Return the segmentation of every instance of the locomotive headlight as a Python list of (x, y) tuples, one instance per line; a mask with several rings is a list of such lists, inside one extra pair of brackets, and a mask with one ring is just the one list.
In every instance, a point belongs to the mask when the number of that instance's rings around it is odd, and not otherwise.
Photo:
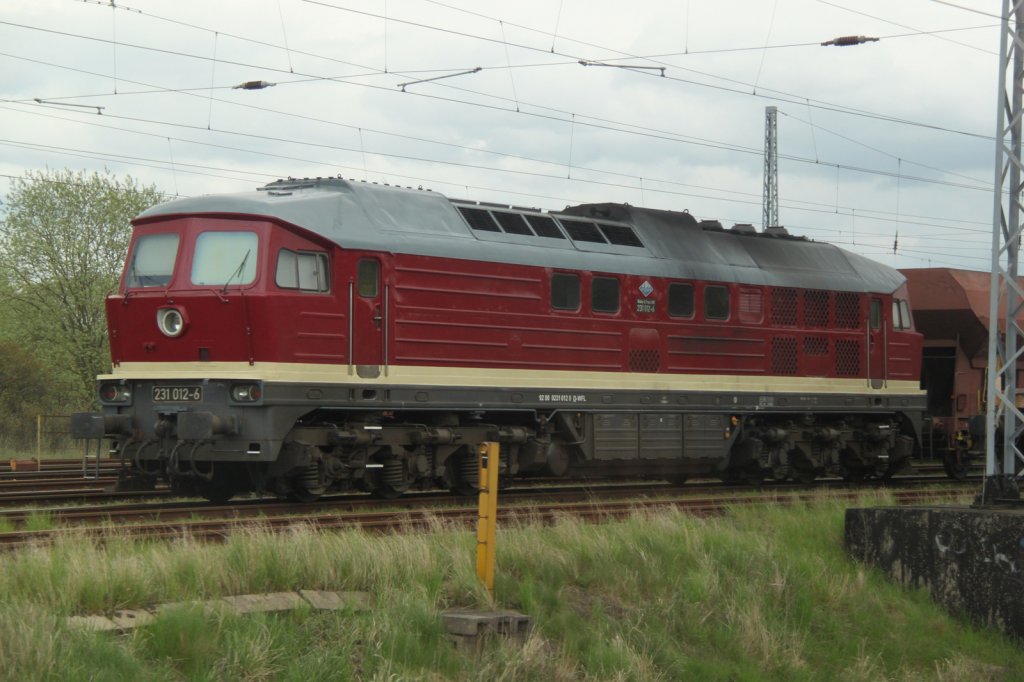
[(184, 332), (187, 325), (186, 319), (183, 312), (176, 308), (162, 308), (157, 311), (157, 323), (158, 327), (163, 334), (169, 337), (175, 337), (179, 336)]
[(107, 403), (123, 403), (128, 401), (131, 396), (131, 391), (129, 386), (111, 382), (101, 383), (99, 390), (99, 396), (102, 402)]
[(258, 384), (250, 384), (237, 384), (232, 386), (231, 393), (232, 399), (237, 402), (257, 402), (262, 396), (262, 387)]

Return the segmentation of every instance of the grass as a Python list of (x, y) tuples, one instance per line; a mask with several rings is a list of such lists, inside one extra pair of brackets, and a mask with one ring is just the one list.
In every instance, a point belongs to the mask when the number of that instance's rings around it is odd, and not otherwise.
[[(597, 526), (566, 519), (551, 526), (525, 526), (499, 530), (497, 607), (518, 609), (533, 616), (537, 629), (523, 647), (493, 641), (476, 654), (460, 653), (447, 642), (436, 613), (448, 607), (487, 607), (488, 599), (474, 575), (474, 533), (442, 527), (404, 535), (374, 536), (355, 531), (325, 535), (306, 529), (275, 538), (256, 530), (241, 531), (223, 545), (203, 545), (184, 540), (167, 545), (117, 539), (100, 548), (79, 537), (1, 557), (0, 584), (0, 680), (352, 680), (377, 679), (572, 680), (1015, 680), (1024, 676), (1024, 650), (993, 631), (973, 628), (947, 615), (922, 592), (907, 593), (845, 556), (841, 546), (844, 503), (823, 497), (814, 503), (782, 509), (742, 508), (725, 518), (697, 519), (674, 513), (660, 513)], [(302, 588), (370, 591), (376, 605), (370, 613), (317, 613), (307, 610), (278, 615), (241, 616), (184, 608), (161, 614), (154, 624), (124, 636), (69, 631), (63, 616), (246, 593)]]

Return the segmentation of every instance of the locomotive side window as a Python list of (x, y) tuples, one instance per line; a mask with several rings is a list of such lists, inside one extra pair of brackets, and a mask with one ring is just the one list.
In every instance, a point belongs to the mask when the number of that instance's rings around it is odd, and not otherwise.
[(598, 225), (601, 231), (610, 243), (618, 245), (643, 247), (643, 244), (630, 227), (615, 225)]
[(282, 249), (279, 253), (275, 278), (276, 285), (281, 288), (321, 292), (329, 290), (327, 261), (326, 254), (319, 252), (297, 252), (286, 249)]
[(361, 259), (357, 265), (357, 291), (360, 296), (369, 298), (376, 297), (379, 291), (379, 265), (378, 261), (371, 259)]
[(165, 233), (140, 236), (136, 241), (126, 279), (126, 287), (130, 288), (164, 286), (168, 284), (173, 273), (180, 236), (176, 233)]
[(526, 223), (521, 214), (497, 212), (492, 213), (492, 215), (506, 233), (529, 236), (533, 236), (533, 232)]
[(912, 329), (912, 320), (907, 299), (901, 299), (900, 302), (902, 329)]
[(255, 279), (258, 259), (258, 239), (256, 233), (245, 231), (230, 231), (228, 232), (204, 232), (197, 236), (193, 258), (191, 276), (192, 284), (201, 286), (220, 285), (243, 285), (252, 283)]
[(898, 299), (894, 298), (892, 302), (893, 328), (903, 330), (912, 328), (910, 313), (908, 303), (905, 299)]
[(592, 281), (592, 294), (591, 307), (593, 312), (618, 313), (620, 304), (619, 300), (619, 282), (616, 278), (604, 277), (594, 277)]
[(705, 319), (714, 320), (725, 320), (729, 318), (730, 312), (729, 289), (724, 286), (713, 285), (704, 287), (704, 315)]
[(747, 324), (759, 324), (763, 321), (764, 315), (764, 309), (762, 291), (758, 289), (741, 288), (739, 291), (738, 310), (739, 322)]
[(605, 238), (594, 223), (587, 221), (561, 219), (562, 223), (572, 240), (577, 241), (599, 243), (607, 243)]
[(487, 210), (478, 208), (459, 206), (458, 209), (469, 224), (472, 229), (493, 232), (500, 232), (501, 230)]
[(553, 273), (551, 281), (551, 305), (553, 309), (574, 311), (579, 309), (581, 296), (580, 291), (580, 281), (578, 275), (563, 273)]
[(673, 317), (692, 318), (694, 314), (694, 292), (692, 284), (680, 283), (670, 283), (668, 290), (668, 302), (669, 315)]
[(873, 297), (870, 302), (870, 327), (873, 329), (877, 329), (881, 328), (881, 300)]
[(552, 218), (546, 216), (528, 215), (524, 215), (525, 219), (533, 229), (537, 236), (549, 238), (566, 239), (563, 235)]

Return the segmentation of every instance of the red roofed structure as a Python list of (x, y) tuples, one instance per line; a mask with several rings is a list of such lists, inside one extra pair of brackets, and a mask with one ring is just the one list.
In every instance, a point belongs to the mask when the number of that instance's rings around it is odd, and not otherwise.
[[(990, 273), (948, 268), (901, 269), (906, 277), (916, 330), (924, 336), (921, 379), (923, 388), (928, 389), (928, 412), (935, 430), (934, 448), (939, 448), (941, 437), (955, 438), (956, 431), (968, 431), (970, 417), (984, 414), (989, 318)], [(1005, 318), (1000, 318), (999, 329), (1005, 329)]]

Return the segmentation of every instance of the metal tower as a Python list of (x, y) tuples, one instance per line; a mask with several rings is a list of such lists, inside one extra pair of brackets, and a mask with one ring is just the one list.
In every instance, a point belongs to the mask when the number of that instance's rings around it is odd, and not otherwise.
[[(1022, 96), (1024, 83), (1024, 0), (1003, 0), (1002, 7), (994, 189), (989, 336), (987, 381), (986, 446), (986, 480), (982, 501), (992, 502), (1019, 495), (1015, 474), (1017, 462), (1024, 462), (1024, 455), (1016, 444), (1024, 429), (1024, 414), (1017, 406), (1017, 363), (1024, 349), (1024, 333), (1018, 320), (1024, 301), (1024, 294), (1018, 281), (1018, 260), (1022, 228), (1021, 177), (1022, 173), (1021, 140)], [(1006, 329), (1000, 334), (999, 322), (1002, 311)]]
[(762, 229), (779, 225), (778, 203), (777, 106), (767, 106), (765, 112), (764, 175)]

